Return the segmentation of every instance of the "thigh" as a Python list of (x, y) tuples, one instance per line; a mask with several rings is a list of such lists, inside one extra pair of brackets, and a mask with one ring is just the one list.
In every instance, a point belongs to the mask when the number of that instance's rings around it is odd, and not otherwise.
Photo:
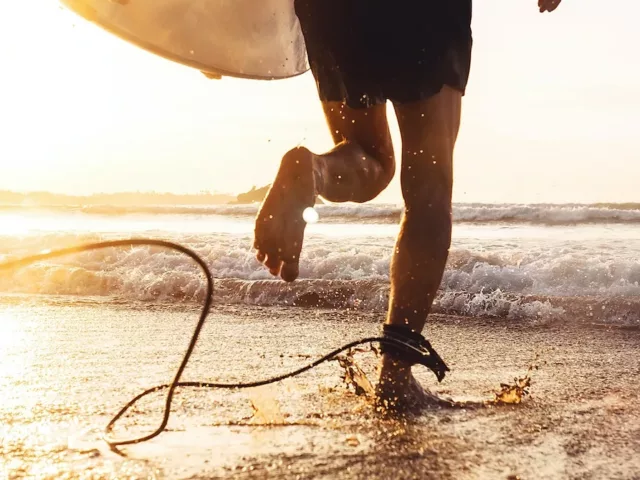
[(453, 153), (460, 125), (462, 94), (459, 90), (445, 86), (438, 93), (426, 99), (410, 103), (394, 104), (396, 112), (402, 140), (402, 188), (406, 199), (408, 194), (415, 195), (425, 193), (425, 188), (430, 191), (429, 195), (435, 191), (451, 193), (453, 178)]
[(457, 89), (445, 85), (435, 94), (428, 98), (409, 103), (394, 103), (394, 107), (397, 117), (401, 136), (403, 143), (403, 153), (406, 147), (410, 150), (413, 145), (439, 143), (443, 143), (453, 148), (459, 131), (461, 117), (462, 93)]
[(378, 54), (374, 45), (372, 45), (367, 31), (374, 26), (372, 10), (360, 5), (363, 0), (295, 0), (295, 7), (305, 41), (310, 67), (316, 81), (320, 98), (324, 102), (344, 102), (354, 108), (365, 108), (386, 102), (376, 74), (379, 62)]

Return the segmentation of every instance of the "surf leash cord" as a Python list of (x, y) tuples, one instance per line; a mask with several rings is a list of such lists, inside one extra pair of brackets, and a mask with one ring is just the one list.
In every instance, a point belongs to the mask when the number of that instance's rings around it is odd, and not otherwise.
[[(133, 238), (92, 243), (45, 252), (14, 260), (10, 260), (0, 264), (0, 272), (15, 270), (37, 262), (59, 257), (98, 249), (143, 246), (155, 246), (179, 252), (189, 257), (199, 266), (206, 278), (206, 291), (202, 309), (197, 323), (181, 362), (170, 384), (157, 385), (144, 391), (129, 401), (110, 421), (104, 429), (103, 440), (113, 449), (123, 446), (140, 443), (153, 439), (162, 433), (168, 424), (174, 393), (177, 388), (197, 388), (240, 389), (253, 388), (279, 382), (288, 378), (294, 377), (314, 368), (332, 359), (341, 353), (361, 344), (379, 343), (384, 351), (407, 359), (416, 364), (421, 364), (433, 371), (440, 382), (449, 369), (429, 343), (422, 335), (401, 328), (385, 325), (383, 331), (383, 336), (364, 338), (350, 342), (334, 350), (314, 361), (293, 371), (261, 380), (250, 382), (228, 383), (198, 382), (181, 382), (180, 380), (194, 350), (200, 334), (212, 306), (214, 291), (214, 280), (211, 271), (204, 260), (194, 251), (182, 245), (168, 241), (142, 238)], [(134, 404), (147, 395), (167, 389), (162, 421), (155, 431), (141, 437), (128, 439), (116, 439), (109, 436), (116, 423)]]

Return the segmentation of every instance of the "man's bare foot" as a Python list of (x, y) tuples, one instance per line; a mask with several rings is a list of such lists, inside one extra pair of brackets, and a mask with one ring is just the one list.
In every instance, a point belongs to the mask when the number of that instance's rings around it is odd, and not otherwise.
[(416, 381), (411, 372), (411, 367), (405, 363), (394, 359), (384, 354), (381, 363), (379, 380), (376, 390), (376, 404), (379, 410), (385, 412), (414, 412), (433, 407), (449, 407), (455, 405), (452, 400), (439, 397), (426, 390)]
[(257, 251), (257, 259), (267, 267), (273, 276), (280, 275), (284, 281), (293, 281), (299, 276), (299, 260), (306, 223), (303, 218), (303, 211), (315, 204), (316, 196), (312, 162), (313, 154), (305, 147), (298, 147), (288, 152), (283, 158), (277, 175), (264, 201), (256, 219), (254, 247)]

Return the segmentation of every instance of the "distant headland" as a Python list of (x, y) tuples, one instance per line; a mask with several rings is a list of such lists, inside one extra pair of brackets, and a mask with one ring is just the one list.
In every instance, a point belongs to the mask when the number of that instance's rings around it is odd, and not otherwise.
[[(236, 204), (246, 204), (257, 203), (262, 202), (268, 192), (271, 185), (269, 184), (257, 189), (255, 185), (248, 191), (237, 195), (236, 200), (229, 203)], [(315, 204), (324, 204), (324, 202), (318, 197)]]
[[(135, 192), (97, 193), (89, 195), (72, 195), (42, 191), (24, 192), (18, 192), (6, 190), (0, 190), (0, 206), (30, 207), (34, 208), (45, 207), (94, 206), (100, 205), (123, 206), (180, 205), (215, 205), (260, 203), (266, 195), (271, 184), (259, 188), (254, 186), (249, 190), (237, 195), (215, 192), (202, 192), (190, 194), (184, 194), (153, 192)], [(323, 203), (319, 198), (317, 204)]]

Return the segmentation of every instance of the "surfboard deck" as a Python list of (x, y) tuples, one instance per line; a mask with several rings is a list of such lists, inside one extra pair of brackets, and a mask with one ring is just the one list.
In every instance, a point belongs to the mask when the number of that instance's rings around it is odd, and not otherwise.
[(304, 41), (298, 20), (295, 14), (293, 0), (58, 0), (67, 8), (111, 33), (141, 48), (170, 60), (201, 71), (211, 78), (222, 76), (262, 80), (284, 79), (300, 75), (309, 69)]

